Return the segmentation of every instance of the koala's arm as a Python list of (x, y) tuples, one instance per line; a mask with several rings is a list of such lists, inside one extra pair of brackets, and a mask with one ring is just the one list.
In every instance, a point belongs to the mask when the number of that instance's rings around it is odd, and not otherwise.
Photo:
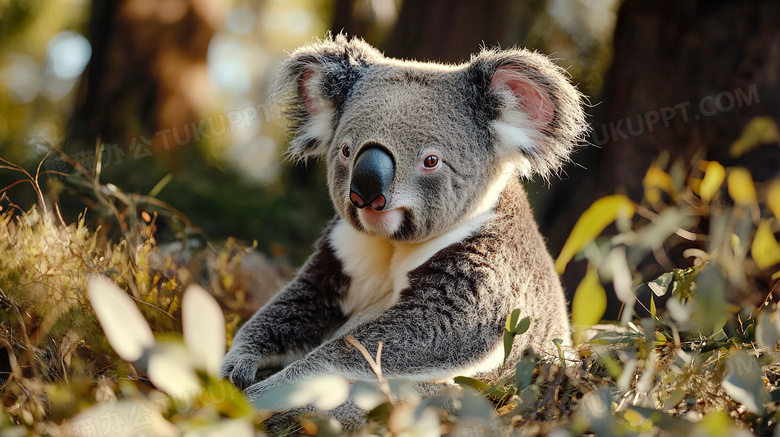
[(252, 384), (259, 369), (279, 367), (301, 356), (324, 341), (345, 319), (339, 303), (349, 283), (349, 279), (342, 271), (341, 264), (327, 240), (330, 226), (316, 244), (315, 250), (294, 279), (246, 322), (236, 335), (229, 351), (224, 358), (220, 373), (242, 389)]
[(323, 374), (337, 374), (351, 380), (369, 380), (377, 378), (361, 353), (346, 341), (346, 337), (351, 336), (367, 348), (375, 356), (379, 340), (383, 343), (381, 363), (385, 377), (403, 377), (422, 382), (448, 379), (488, 363), (496, 367), (502, 363), (502, 332), (507, 310), (501, 303), (501, 296), (492, 296), (490, 272), (484, 269), (485, 264), (465, 262), (460, 258), (426, 263), (411, 276), (411, 284), (398, 302), (374, 319), (355, 326), (348, 332), (327, 342), (273, 376), (248, 388), (245, 393), (249, 399), (257, 399), (269, 390), (277, 386)]

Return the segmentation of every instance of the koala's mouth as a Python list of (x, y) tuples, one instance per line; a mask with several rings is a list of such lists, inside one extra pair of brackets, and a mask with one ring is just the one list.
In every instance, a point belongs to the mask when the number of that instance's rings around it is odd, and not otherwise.
[(397, 208), (384, 211), (377, 211), (369, 207), (358, 209), (357, 214), (360, 222), (367, 231), (384, 235), (391, 235), (400, 229), (404, 219), (404, 212), (402, 208)]

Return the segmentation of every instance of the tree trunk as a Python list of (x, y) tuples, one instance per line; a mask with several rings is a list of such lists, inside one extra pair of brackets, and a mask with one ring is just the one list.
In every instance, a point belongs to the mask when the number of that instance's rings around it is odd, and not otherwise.
[[(606, 80), (604, 113), (599, 123), (594, 126), (593, 143), (602, 144), (600, 182), (600, 194), (614, 192), (624, 187), (632, 198), (639, 200), (642, 194), (642, 177), (654, 158), (667, 151), (672, 158), (689, 158), (703, 150), (707, 158), (728, 164), (737, 164), (729, 150), (750, 119), (765, 114), (780, 122), (780, 3), (772, 0), (735, 2), (704, 0), (682, 3), (669, 0), (651, 3), (629, 0), (621, 6), (614, 38), (614, 62)], [(756, 178), (765, 179), (776, 175), (780, 166), (780, 151), (775, 144), (739, 158), (739, 164), (748, 166)]]
[[(670, 161), (698, 156), (730, 166), (746, 166), (757, 181), (777, 177), (780, 167), (780, 149), (777, 143), (764, 145), (740, 156), (731, 156), (731, 146), (751, 119), (758, 116), (768, 116), (780, 123), (780, 3), (773, 0), (736, 2), (703, 0), (692, 2), (625, 0), (620, 8), (614, 35), (613, 63), (605, 79), (602, 98), (590, 97), (596, 105), (591, 142), (599, 147), (586, 147), (573, 158), (584, 167), (568, 170), (568, 183), (559, 185), (540, 221), (543, 233), (548, 236), (552, 253), (557, 254), (579, 216), (595, 200), (604, 195), (624, 192), (637, 202), (643, 197), (643, 177), (654, 159), (665, 153), (669, 155)], [(566, 271), (563, 280), (571, 294), (584, 274), (584, 267), (575, 263)]]
[(537, 0), (522, 2), (507, 0), (500, 0), (489, 2), (475, 2), (467, 0), (447, 0), (413, 1), (403, 1), (397, 22), (383, 48), (388, 56), (402, 58), (410, 58), (422, 61), (427, 60), (453, 63), (467, 61), (470, 54), (476, 52), (482, 44), (490, 47), (498, 44), (505, 47), (525, 42), (533, 20), (546, 6), (547, 0)]
[(222, 21), (229, 4), (215, 0), (182, 0), (166, 2), (166, 7), (148, 6), (146, 0), (125, 0), (118, 2), (93, 1), (92, 14), (88, 35), (93, 48), (92, 59), (80, 84), (66, 150), (74, 151), (94, 148), (98, 138), (104, 143), (116, 143), (127, 153), (136, 154), (132, 148), (173, 149), (177, 143), (166, 129), (180, 128), (200, 118), (209, 100), (210, 87), (207, 74), (206, 55), (209, 41)]

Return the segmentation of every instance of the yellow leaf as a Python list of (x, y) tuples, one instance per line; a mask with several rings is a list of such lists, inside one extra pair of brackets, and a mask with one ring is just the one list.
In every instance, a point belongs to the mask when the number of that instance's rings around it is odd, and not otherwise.
[(725, 170), (723, 166), (717, 162), (712, 161), (707, 164), (705, 174), (699, 186), (699, 194), (703, 202), (708, 204), (718, 191), (720, 188), (725, 178)]
[(578, 220), (563, 247), (560, 254), (555, 263), (556, 271), (561, 274), (570, 260), (590, 242), (594, 240), (606, 227), (620, 216), (632, 217), (634, 213), (634, 203), (624, 195), (610, 195), (597, 200), (586, 210)]
[(584, 333), (586, 329), (600, 321), (605, 312), (607, 304), (606, 293), (599, 280), (597, 272), (595, 268), (589, 267), (585, 276), (578, 286), (575, 292), (572, 304), (572, 323), (574, 326), (574, 340), (575, 344), (581, 344), (584, 340)]
[(669, 194), (673, 194), (673, 187), (671, 177), (664, 171), (655, 164), (653, 164), (648, 170), (644, 179), (643, 180), (643, 184), (645, 191), (645, 196), (651, 204), (657, 203), (660, 199), (660, 191), (662, 190)]
[(771, 229), (770, 220), (762, 220), (754, 236), (751, 248), (752, 257), (760, 269), (766, 269), (780, 262), (780, 247)]
[(770, 144), (780, 142), (780, 134), (778, 131), (778, 126), (770, 116), (754, 117), (745, 127), (741, 135), (731, 146), (730, 151), (731, 157), (736, 158), (763, 144)]
[(767, 192), (767, 203), (769, 208), (772, 212), (777, 220), (780, 221), (780, 180), (776, 180), (772, 182)]
[(736, 203), (741, 206), (749, 206), (754, 204), (756, 200), (756, 190), (751, 175), (747, 169), (739, 167), (731, 170), (728, 177), (728, 190), (729, 194)]

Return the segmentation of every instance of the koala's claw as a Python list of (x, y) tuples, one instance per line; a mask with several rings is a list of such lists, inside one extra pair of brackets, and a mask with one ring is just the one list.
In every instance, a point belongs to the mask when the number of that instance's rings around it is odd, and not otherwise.
[(244, 395), (248, 400), (253, 401), (259, 400), (268, 389), (267, 384), (263, 382), (259, 382), (251, 385), (244, 390)]
[(220, 371), (220, 375), (228, 380), (242, 390), (248, 387), (254, 382), (256, 373), (259, 366), (259, 361), (257, 357), (253, 355), (246, 355), (230, 356), (228, 353)]

